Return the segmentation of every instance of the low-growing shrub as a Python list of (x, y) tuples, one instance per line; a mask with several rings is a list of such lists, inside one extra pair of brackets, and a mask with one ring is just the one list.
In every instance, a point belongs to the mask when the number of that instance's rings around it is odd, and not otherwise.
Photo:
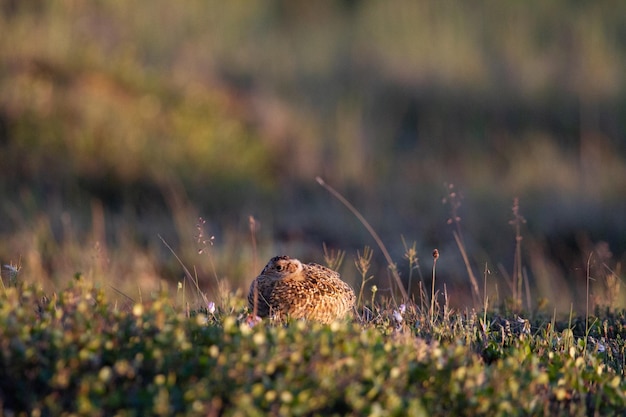
[[(592, 326), (585, 339), (573, 326), (562, 328), (553, 320), (509, 318), (488, 315), (487, 325), (474, 314), (460, 314), (437, 318), (431, 327), (428, 312), (423, 314), (413, 306), (401, 309), (370, 307), (379, 313), (375, 319), (356, 318), (327, 325), (301, 321), (278, 322), (250, 320), (248, 310), (201, 309), (191, 313), (175, 304), (167, 294), (158, 294), (145, 301), (126, 307), (100, 289), (80, 280), (59, 292), (49, 295), (28, 284), (5, 288), (0, 295), (0, 395), (4, 413), (18, 415), (178, 415), (378, 415), (619, 415), (626, 411), (623, 338), (603, 335), (603, 326)], [(605, 328), (621, 328), (625, 322), (623, 313), (607, 314)]]

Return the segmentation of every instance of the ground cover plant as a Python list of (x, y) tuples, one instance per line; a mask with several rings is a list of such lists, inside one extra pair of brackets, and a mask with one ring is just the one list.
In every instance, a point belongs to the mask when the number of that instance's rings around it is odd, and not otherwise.
[(185, 286), (181, 284), (175, 295), (164, 290), (137, 300), (109, 291), (78, 276), (65, 288), (50, 294), (29, 283), (14, 266), (5, 277), (0, 295), (0, 399), (5, 415), (262, 415), (269, 413), (285, 415), (620, 415), (626, 412), (625, 348), (626, 311), (597, 310), (595, 315), (560, 320), (541, 313), (528, 316), (491, 308), (486, 311), (453, 311), (445, 304), (434, 303), (435, 312), (411, 302), (399, 305), (375, 298), (376, 287), (368, 288), (353, 318), (325, 325), (302, 321), (257, 320), (250, 315), (243, 298), (235, 294), (213, 301), (201, 293), (185, 297)]
[[(489, 270), (485, 268), (482, 291), (467, 257), (460, 217), (456, 216), (460, 203), (453, 185), (448, 185), (454, 239), (466, 262), (472, 298), (480, 302), (462, 309), (451, 307), (445, 282), (441, 291), (436, 287), (439, 250), (433, 250), (429, 290), (414, 247), (403, 241), (409, 270), (405, 281), (378, 234), (362, 214), (340, 193), (319, 177), (318, 182), (362, 223), (389, 262), (388, 287), (378, 290), (371, 271), (373, 250), (367, 246), (354, 257), (355, 270), (361, 277), (357, 305), (350, 317), (325, 325), (301, 320), (255, 317), (241, 291), (232, 291), (213, 269), (217, 290), (205, 293), (193, 268), (187, 268), (165, 239), (160, 238), (186, 275), (171, 294), (165, 280), (158, 289), (143, 295), (139, 286), (137, 294), (78, 273), (63, 286), (47, 291), (16, 264), (4, 265), (0, 303), (0, 400), (3, 412), (9, 415), (402, 415), (446, 416), (621, 415), (626, 412), (626, 311), (590, 303), (591, 257), (587, 273), (587, 302), (584, 315), (571, 311), (568, 316), (547, 313), (541, 302), (532, 302), (521, 258), (523, 238), (520, 227), (525, 221), (516, 198), (512, 206), (515, 249), (513, 272), (507, 276), (511, 297), (492, 302), (488, 290)], [(211, 266), (215, 237), (206, 235), (204, 219), (198, 220), (196, 238), (199, 254), (206, 254)], [(323, 248), (327, 266), (340, 270), (346, 252)], [(251, 246), (256, 258), (256, 221), (250, 217)], [(619, 292), (619, 275), (612, 271), (609, 291)], [(403, 285), (414, 286), (410, 297)]]

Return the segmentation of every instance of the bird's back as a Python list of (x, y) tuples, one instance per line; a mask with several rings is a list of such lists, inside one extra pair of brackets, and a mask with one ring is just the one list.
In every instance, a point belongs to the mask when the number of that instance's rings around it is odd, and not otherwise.
[(252, 284), (248, 300), (251, 308), (254, 308), (255, 286), (258, 290), (257, 309), (257, 315), (263, 317), (274, 314), (296, 318), (304, 318), (325, 323), (329, 323), (348, 314), (355, 304), (355, 295), (349, 285), (342, 281), (338, 273), (326, 267), (316, 264), (302, 264), (302, 271), (296, 274), (292, 274), (282, 279), (275, 279), (261, 274)]

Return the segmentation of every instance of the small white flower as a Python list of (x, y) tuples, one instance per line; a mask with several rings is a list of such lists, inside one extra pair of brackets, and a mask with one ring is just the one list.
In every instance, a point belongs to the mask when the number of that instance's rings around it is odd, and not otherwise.
[(19, 272), (21, 268), (19, 265), (8, 264), (4, 264), (3, 267), (7, 272), (8, 278), (9, 276), (9, 281), (10, 285), (15, 285), (17, 281), (17, 277)]
[(601, 341), (597, 340), (592, 337), (590, 337), (589, 336), (588, 341), (596, 345), (598, 353), (602, 353), (606, 351), (606, 347)]
[(207, 308), (208, 312), (211, 314), (213, 314), (215, 312), (216, 308), (215, 303), (213, 302), (209, 302)]
[(395, 319), (398, 323), (402, 323), (403, 322), (403, 318), (401, 313), (397, 310), (394, 310), (393, 315)]
[(523, 328), (522, 329), (522, 333), (526, 334), (530, 334), (531, 332), (531, 326), (529, 320), (525, 319), (522, 318), (518, 316), (516, 320), (518, 323), (522, 324)]
[(399, 311), (402, 315), (404, 314), (406, 310), (406, 306), (405, 304), (401, 304), (399, 307)]

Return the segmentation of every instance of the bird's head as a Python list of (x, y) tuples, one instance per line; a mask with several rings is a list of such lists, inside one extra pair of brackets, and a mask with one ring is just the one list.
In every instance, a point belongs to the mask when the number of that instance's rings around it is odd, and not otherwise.
[(261, 274), (277, 279), (284, 279), (302, 272), (303, 270), (303, 264), (297, 259), (293, 259), (287, 256), (278, 256), (272, 258), (265, 267)]

